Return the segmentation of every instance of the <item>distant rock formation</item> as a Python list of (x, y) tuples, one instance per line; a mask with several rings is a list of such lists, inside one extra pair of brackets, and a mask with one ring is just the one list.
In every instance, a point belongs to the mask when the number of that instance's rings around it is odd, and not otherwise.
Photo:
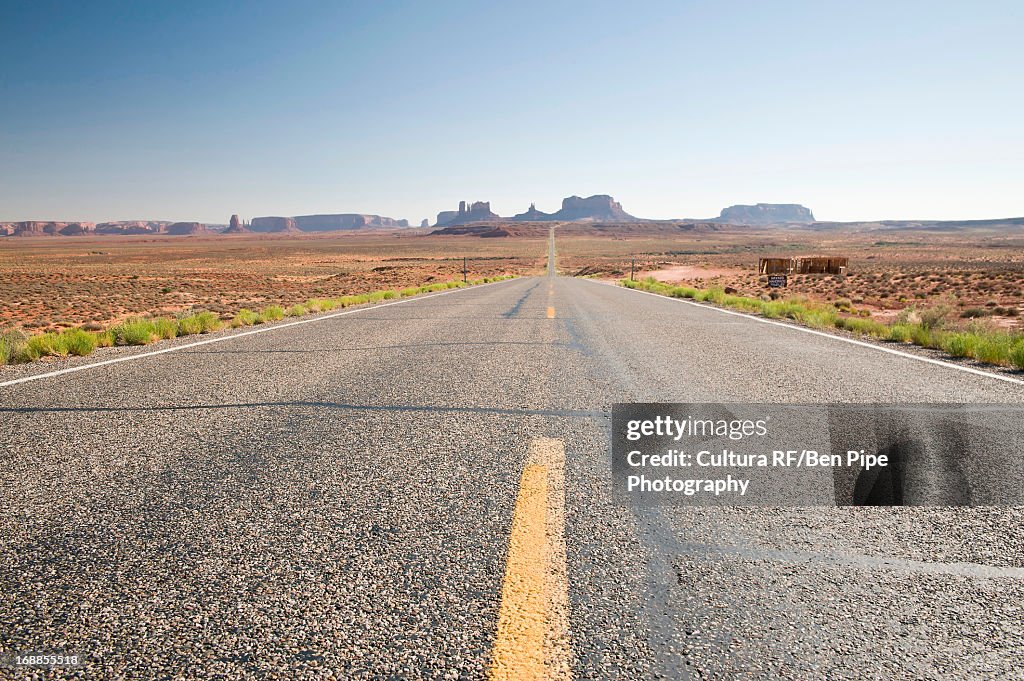
[(290, 217), (261, 217), (253, 218), (249, 226), (251, 232), (292, 232), (296, 231), (309, 232), (342, 231), (381, 228), (404, 228), (409, 226), (408, 220), (368, 214), (319, 214)]
[(23, 221), (19, 222), (0, 224), (0, 235), (11, 236), (73, 236), (96, 235), (156, 235), (160, 234), (181, 235), (206, 233), (208, 230), (204, 224), (197, 222), (182, 222), (172, 223), (165, 221), (121, 221), (100, 223), (82, 222)]
[(420, 226), (422, 228), (429, 227), (429, 219), (425, 218), (421, 221)]
[(176, 222), (166, 226), (162, 233), (170, 235), (186, 235), (206, 233), (208, 230), (204, 224), (197, 222)]
[(436, 226), (443, 226), (451, 223), (458, 215), (458, 211), (442, 211), (437, 214)]
[(228, 227), (221, 232), (225, 234), (250, 233), (250, 230), (245, 225), (238, 215), (236, 214), (231, 216)]
[(76, 236), (96, 233), (96, 223), (86, 222), (23, 221), (19, 222), (3, 223), (0, 227), (0, 234), (8, 236), (22, 236), (26, 237), (37, 236)]
[(116, 221), (100, 223), (96, 227), (96, 234), (117, 235), (150, 234), (158, 234), (163, 232), (167, 226), (172, 223), (165, 221)]
[(808, 223), (816, 222), (811, 210), (799, 204), (775, 204), (759, 203), (755, 205), (734, 205), (722, 210), (717, 222), (744, 225), (758, 225), (780, 223)]
[(615, 222), (633, 221), (638, 220), (624, 211), (621, 205), (608, 195), (594, 195), (584, 198), (573, 196), (563, 199), (562, 208), (550, 217), (553, 219), (562, 221)]
[(399, 220), (378, 215), (362, 214), (321, 214), (319, 215), (307, 215), (294, 217), (296, 224), (300, 230), (312, 232), (344, 230), (352, 230), (370, 228), (408, 227), (408, 220)]
[(535, 204), (531, 203), (529, 208), (526, 212), (518, 214), (512, 217), (511, 220), (516, 221), (545, 221), (553, 219), (552, 214), (545, 213), (536, 209)]
[(489, 202), (479, 201), (469, 204), (465, 201), (460, 201), (458, 211), (445, 211), (438, 214), (438, 221), (435, 226), (446, 226), (500, 219), (500, 216), (491, 211)]
[(249, 230), (253, 232), (269, 233), (270, 232), (295, 232), (299, 231), (295, 220), (289, 217), (269, 216), (265, 217), (257, 217), (252, 219), (249, 226)]

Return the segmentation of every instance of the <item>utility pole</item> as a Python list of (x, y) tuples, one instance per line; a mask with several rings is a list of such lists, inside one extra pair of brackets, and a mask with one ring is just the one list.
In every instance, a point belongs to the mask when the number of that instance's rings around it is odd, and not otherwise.
[(463, 279), (464, 283), (468, 283), (467, 275), (468, 273), (468, 260), (466, 256), (464, 256), (464, 258)]
[(635, 261), (635, 255), (633, 255), (631, 261), (630, 281), (634, 281)]

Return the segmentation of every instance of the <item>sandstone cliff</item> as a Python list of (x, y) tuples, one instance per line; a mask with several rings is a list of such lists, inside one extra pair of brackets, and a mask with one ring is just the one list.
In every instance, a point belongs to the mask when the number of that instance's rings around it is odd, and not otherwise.
[(471, 204), (465, 201), (460, 201), (459, 207), (458, 211), (446, 211), (438, 214), (438, 221), (437, 226), (444, 226), (464, 224), (499, 219), (501, 217), (491, 211), (489, 202), (478, 201)]
[(584, 198), (573, 196), (563, 199), (562, 207), (559, 211), (552, 215), (552, 219), (563, 221), (612, 222), (634, 221), (638, 219), (623, 211), (621, 204), (608, 195), (595, 195)]
[(265, 217), (257, 217), (252, 219), (249, 226), (250, 231), (255, 232), (297, 232), (298, 230), (295, 220), (289, 217), (269, 216)]
[(0, 234), (11, 236), (74, 236), (91, 234), (96, 232), (96, 224), (89, 222), (24, 221), (0, 224)]
[(755, 225), (779, 223), (805, 223), (816, 222), (811, 210), (799, 204), (775, 204), (759, 203), (755, 205), (734, 205), (722, 210), (718, 222), (743, 225)]
[(225, 234), (230, 234), (249, 233), (250, 231), (245, 225), (244, 223), (237, 214), (233, 214), (230, 218), (228, 227), (221, 232)]
[(166, 221), (116, 221), (100, 223), (96, 227), (96, 234), (121, 235), (144, 234), (159, 234), (171, 223)]
[(169, 235), (186, 235), (206, 233), (208, 231), (203, 223), (196, 222), (176, 222), (167, 226), (162, 232)]

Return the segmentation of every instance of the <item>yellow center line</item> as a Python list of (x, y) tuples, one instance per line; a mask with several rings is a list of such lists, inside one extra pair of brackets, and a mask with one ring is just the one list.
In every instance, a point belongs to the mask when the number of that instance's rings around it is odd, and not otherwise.
[(571, 678), (568, 618), (568, 597), (564, 532), (564, 444), (558, 439), (538, 438), (531, 441), (528, 463), (523, 470), (513, 518), (496, 635), (488, 677), (491, 681), (534, 680), (566, 680)]
[(548, 306), (547, 311), (547, 318), (552, 320), (555, 316), (555, 308), (551, 306)]

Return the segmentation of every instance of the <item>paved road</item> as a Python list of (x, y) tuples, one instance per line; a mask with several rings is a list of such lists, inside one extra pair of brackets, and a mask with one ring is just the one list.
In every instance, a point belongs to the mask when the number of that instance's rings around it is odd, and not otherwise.
[[(509, 665), (531, 664), (522, 637), (541, 635), (548, 663), (562, 654), (574, 678), (1023, 678), (1024, 511), (998, 508), (642, 509), (616, 504), (610, 494), (608, 415), (612, 402), (762, 401), (785, 395), (804, 402), (1024, 402), (1024, 387), (593, 282), (541, 276), (456, 291), (0, 388), (0, 649), (64, 651), (86, 656), (88, 678), (482, 678), (499, 650)], [(560, 584), (568, 601), (557, 616), (563, 631), (517, 632), (516, 611), (530, 607), (530, 579), (550, 579), (542, 593), (555, 611)], [(542, 544), (547, 558), (563, 556), (560, 575), (535, 571), (533, 549)]]

